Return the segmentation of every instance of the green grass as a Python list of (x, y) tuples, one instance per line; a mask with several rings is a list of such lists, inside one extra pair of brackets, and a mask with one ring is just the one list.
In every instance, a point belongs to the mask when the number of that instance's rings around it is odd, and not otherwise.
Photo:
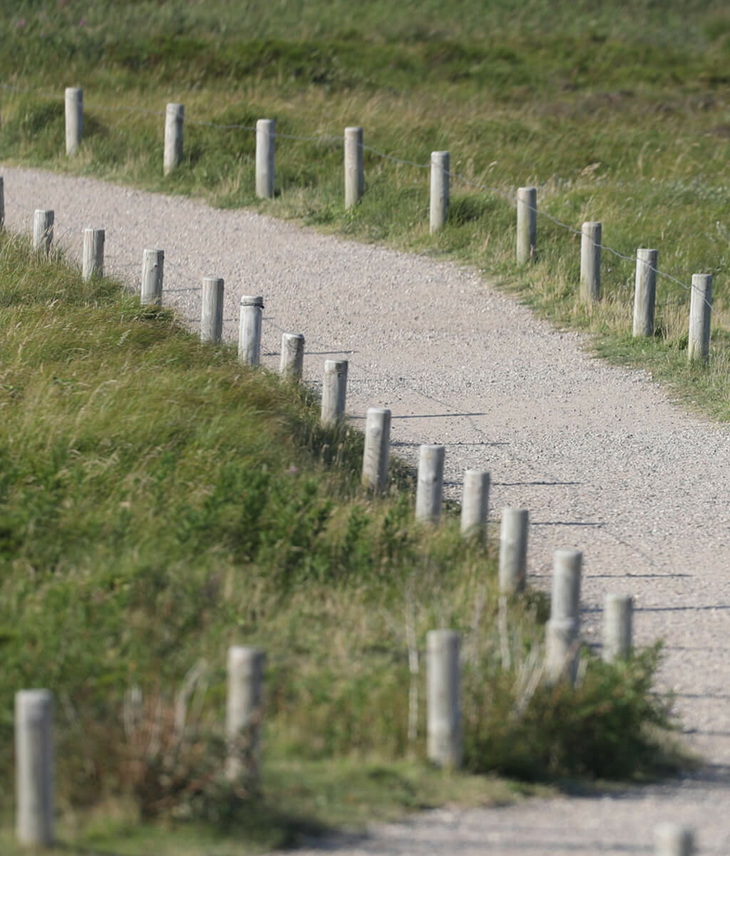
[[(436, 533), (414, 526), (411, 473), (396, 465), (388, 498), (374, 502), (357, 485), (362, 436), (319, 426), (315, 398), (265, 373), (240, 369), (230, 348), (201, 347), (167, 312), (144, 310), (118, 285), (105, 281), (83, 284), (77, 272), (30, 257), (24, 242), (0, 241), (0, 383), (5, 427), (0, 440), (0, 638), (6, 664), (0, 686), (0, 765), (11, 772), (12, 692), (40, 684), (56, 692), (64, 851), (255, 852), (287, 845), (303, 834), (397, 815), (453, 797), (500, 803), (513, 789), (484, 778), (653, 778), (678, 762), (666, 745), (667, 704), (650, 693), (658, 658), (652, 649), (617, 667), (589, 659), (576, 692), (536, 682), (546, 604), (534, 591), (512, 605), (507, 628), (513, 664), (503, 670), (492, 552), (462, 543), (453, 514)], [(636, 342), (630, 338), (632, 265), (604, 256), (604, 300), (589, 309), (576, 300), (578, 247), (575, 236), (541, 219), (539, 262), (518, 272), (514, 266), (514, 210), (502, 197), (454, 184), (451, 222), (438, 236), (428, 236), (428, 173), (366, 154), (366, 194), (356, 209), (344, 212), (340, 143), (277, 141), (277, 199), (262, 203), (253, 196), (253, 133), (200, 127), (190, 120), (254, 125), (258, 116), (275, 117), (279, 133), (340, 136), (344, 125), (363, 124), (367, 144), (425, 164), (432, 149), (450, 149), (454, 171), (510, 194), (521, 184), (538, 183), (540, 208), (578, 228), (584, 219), (603, 220), (605, 242), (630, 255), (638, 245), (658, 246), (660, 266), (687, 282), (694, 270), (716, 273), (716, 312), (727, 310), (730, 195), (727, 188), (730, 19), (719, 3), (550, 3), (462, 2), (445, 10), (433, 4), (96, 3), (88, 9), (71, 0), (64, 5), (22, 4), (0, 9), (0, 79), (31, 91), (3, 91), (0, 158), (202, 197), (219, 206), (250, 205), (327, 230), (474, 263), (553, 320), (592, 333), (606, 358), (648, 368), (680, 395), (722, 419), (728, 418), (728, 331), (716, 327), (710, 368), (686, 366), (687, 297), (675, 284), (660, 280), (657, 336)], [(262, 795), (241, 797), (219, 781), (225, 652), (230, 643), (259, 644), (268, 650), (266, 772)], [(424, 765), (423, 659), (416, 674), (408, 664), (432, 627), (457, 627), (464, 637), (464, 712), (467, 775), (447, 778)], [(173, 176), (161, 178), (162, 118), (115, 107), (162, 111), (170, 99), (186, 103), (185, 159)], [(85, 142), (75, 159), (65, 159), (58, 71), (85, 88)], [(190, 740), (182, 748), (171, 725), (182, 686), (187, 684)], [(136, 728), (122, 726), (134, 689), (141, 689), (142, 717)], [(417, 699), (418, 734), (408, 736), (409, 707)]]
[[(453, 509), (437, 530), (414, 523), (412, 473), (394, 459), (388, 495), (375, 500), (358, 485), (363, 436), (351, 428), (322, 428), (315, 396), (267, 372), (240, 367), (233, 347), (202, 345), (164, 310), (140, 306), (121, 286), (103, 279), (86, 283), (59, 258), (39, 259), (22, 239), (0, 236), (0, 390), (4, 427), (0, 435), (0, 633), (4, 662), (0, 691), (0, 766), (12, 774), (12, 710), (15, 691), (41, 685), (55, 693), (62, 850), (156, 847), (159, 853), (193, 847), (196, 827), (206, 852), (226, 835), (225, 852), (253, 852), (292, 844), (303, 834), (362, 822), (371, 815), (388, 818), (449, 799), (501, 802), (515, 790), (484, 775), (549, 782), (568, 777), (644, 780), (674, 770), (681, 759), (668, 741), (671, 701), (652, 693), (659, 652), (651, 648), (625, 663), (607, 666), (586, 652), (578, 689), (544, 684), (540, 676), (546, 597), (531, 590), (513, 601), (504, 620), (498, 615), (495, 558), (490, 546), (462, 541)], [(267, 653), (264, 791), (222, 781), (226, 649), (233, 643), (262, 646)], [(443, 777), (425, 764), (424, 635), (438, 626), (462, 632), (465, 776)], [(392, 786), (370, 796), (371, 778)]]

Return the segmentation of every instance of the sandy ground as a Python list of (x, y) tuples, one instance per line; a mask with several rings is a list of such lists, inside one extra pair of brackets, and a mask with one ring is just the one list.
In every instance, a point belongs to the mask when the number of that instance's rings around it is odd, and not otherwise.
[(277, 366), (281, 331), (303, 332), (306, 338), (305, 378), (320, 384), (325, 358), (349, 359), (348, 411), (357, 422), (371, 405), (391, 408), (393, 449), (414, 462), (421, 443), (445, 443), (447, 489), (458, 497), (464, 468), (484, 468), (492, 474), (491, 508), (522, 506), (530, 509), (530, 576), (537, 584), (549, 585), (552, 552), (561, 547), (584, 551), (583, 630), (587, 642), (599, 644), (603, 597), (610, 592), (631, 593), (635, 599), (635, 641), (644, 645), (662, 637), (667, 649), (661, 684), (675, 690), (689, 748), (704, 755), (708, 766), (684, 781), (610, 798), (567, 798), (523, 803), (505, 810), (435, 811), (398, 825), (375, 826), (363, 837), (315, 845), (306, 852), (363, 854), (526, 854), (647, 853), (654, 824), (666, 818), (695, 827), (700, 852), (718, 854), (730, 851), (730, 620), (728, 556), (730, 537), (728, 427), (701, 420), (676, 406), (646, 373), (607, 365), (584, 352), (580, 335), (558, 332), (512, 299), (495, 291), (471, 269), (324, 235), (244, 210), (215, 210), (199, 203), (35, 170), (4, 169), (7, 226), (14, 231), (30, 232), (34, 208), (55, 209), (57, 242), (79, 257), (83, 227), (106, 228), (107, 271), (138, 285), (143, 248), (165, 249), (165, 303), (175, 306), (196, 328), (200, 315), (200, 280), (208, 274), (226, 279), (225, 340), (237, 340), (238, 300), (245, 293), (265, 297), (264, 364)]

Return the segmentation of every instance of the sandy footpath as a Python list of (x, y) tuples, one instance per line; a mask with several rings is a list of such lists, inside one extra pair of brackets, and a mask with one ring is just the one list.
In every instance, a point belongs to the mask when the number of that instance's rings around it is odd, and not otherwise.
[(609, 798), (569, 798), (528, 802), (503, 810), (435, 811), (398, 825), (376, 826), (362, 839), (326, 843), (307, 852), (401, 854), (558, 854), (649, 852), (653, 824), (668, 817), (695, 827), (701, 852), (730, 852), (730, 585), (729, 427), (701, 421), (673, 404), (647, 374), (607, 365), (582, 351), (580, 335), (557, 332), (512, 299), (495, 291), (471, 269), (320, 234), (245, 210), (215, 210), (197, 202), (39, 171), (5, 168), (6, 224), (11, 230), (30, 232), (34, 208), (55, 209), (57, 241), (79, 257), (83, 227), (106, 228), (107, 271), (138, 285), (143, 248), (165, 249), (165, 302), (199, 322), (201, 277), (214, 274), (226, 280), (225, 339), (236, 341), (239, 296), (260, 293), (265, 297), (264, 363), (277, 366), (281, 331), (303, 332), (306, 338), (305, 378), (319, 383), (326, 357), (349, 359), (348, 410), (357, 421), (371, 405), (392, 409), (392, 442), (398, 453), (415, 461), (420, 443), (445, 443), (448, 489), (458, 497), (464, 468), (486, 468), (492, 475), (491, 510), (520, 505), (530, 509), (530, 575), (548, 585), (553, 549), (574, 547), (584, 552), (583, 610), (586, 639), (598, 644), (603, 597), (611, 591), (635, 596), (635, 640), (640, 645), (664, 638), (667, 649), (662, 685), (675, 689), (689, 747), (704, 754), (708, 768), (684, 781)]

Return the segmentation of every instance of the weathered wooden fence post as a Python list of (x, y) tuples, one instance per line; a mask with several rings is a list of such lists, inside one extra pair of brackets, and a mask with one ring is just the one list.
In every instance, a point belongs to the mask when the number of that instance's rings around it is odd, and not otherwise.
[(528, 510), (515, 508), (504, 508), (502, 512), (500, 535), (499, 562), (499, 591), (501, 596), (508, 596), (520, 593), (524, 590), (526, 579), (529, 514)]
[(47, 255), (50, 253), (53, 238), (54, 210), (41, 210), (39, 209), (34, 211), (33, 236), (33, 249), (37, 252)]
[(202, 292), (200, 342), (220, 343), (222, 339), (224, 304), (224, 279), (217, 277), (204, 277), (202, 281)]
[(102, 277), (104, 269), (104, 257), (105, 229), (86, 228), (83, 234), (82, 277), (83, 281), (88, 281), (95, 277)]
[(633, 601), (631, 596), (627, 595), (609, 594), (606, 598), (604, 610), (603, 625), (603, 660), (611, 662), (618, 658), (627, 658), (631, 652), (632, 642), (632, 615)]
[(24, 846), (50, 846), (54, 839), (54, 793), (53, 693), (47, 690), (24, 690), (16, 693), (15, 698), (16, 819), (16, 832), (19, 843)]
[(582, 560), (582, 552), (573, 550), (559, 550), (554, 553), (553, 577), (550, 618), (546, 626), (546, 651), (545, 668), (547, 680), (554, 684), (565, 673), (573, 684), (577, 675), (580, 595)]
[(465, 538), (483, 541), (486, 537), (490, 481), (490, 476), (488, 472), (476, 470), (466, 470), (464, 474), (461, 519), (461, 533)]
[(712, 301), (712, 275), (706, 274), (694, 274), (692, 278), (688, 346), (688, 357), (689, 361), (698, 360), (705, 363), (709, 361)]
[(655, 855), (682, 856), (690, 856), (695, 854), (694, 832), (689, 829), (674, 823), (665, 822), (658, 825), (654, 830), (655, 850)]
[(275, 119), (258, 119), (256, 127), (256, 172), (255, 177), (257, 197), (269, 199), (274, 197), (275, 161)]
[(358, 203), (364, 192), (364, 166), (363, 129), (359, 127), (346, 127), (344, 134), (344, 158), (345, 180), (345, 208), (349, 209)]
[(83, 92), (81, 88), (65, 88), (65, 132), (66, 152), (67, 156), (75, 154), (79, 148), (83, 135)]
[(582, 224), (581, 247), (580, 296), (581, 300), (592, 303), (600, 300), (602, 224), (598, 222), (586, 222)]
[(388, 482), (388, 470), (390, 443), (391, 409), (381, 408), (369, 408), (366, 415), (365, 436), (363, 457), (362, 482), (366, 487), (378, 493), (382, 493), (386, 490)]
[(321, 422), (327, 426), (334, 426), (343, 420), (345, 415), (348, 365), (348, 360), (325, 360), (321, 410)]
[(418, 471), (415, 516), (418, 521), (437, 524), (441, 515), (445, 453), (445, 445), (422, 445), (420, 449)]
[(283, 333), (282, 338), (280, 362), (280, 375), (284, 378), (294, 381), (300, 381), (303, 373), (303, 363), (305, 340), (303, 334)]
[(228, 748), (224, 774), (231, 781), (245, 775), (256, 782), (260, 775), (261, 749), (261, 735), (263, 716), (265, 661), (265, 652), (259, 648), (238, 646), (231, 646), (228, 651), (227, 664), (227, 686), (226, 733)]
[(654, 335), (655, 298), (656, 294), (656, 270), (658, 259), (658, 251), (654, 249), (638, 248), (637, 253), (637, 260), (635, 282), (635, 292), (633, 326), (633, 337), (650, 337)]
[(160, 306), (162, 302), (162, 296), (164, 272), (164, 250), (144, 249), (143, 254), (140, 304), (144, 306)]
[(263, 296), (243, 296), (240, 301), (238, 357), (240, 361), (249, 366), (258, 366), (260, 362), (260, 355), (262, 324), (262, 315), (264, 307)]
[(177, 103), (168, 103), (166, 109), (164, 140), (163, 174), (167, 175), (181, 164), (183, 152), (184, 105)]
[(517, 196), (517, 226), (516, 255), (518, 265), (523, 265), (537, 259), (537, 189), (533, 187), (523, 187), (518, 189)]
[(433, 151), (431, 155), (430, 184), (430, 230), (432, 234), (443, 227), (447, 221), (450, 198), (450, 155), (448, 151)]
[(458, 632), (449, 630), (434, 630), (427, 633), (427, 754), (430, 761), (444, 768), (457, 769), (461, 766), (463, 748), (460, 703), (460, 636)]

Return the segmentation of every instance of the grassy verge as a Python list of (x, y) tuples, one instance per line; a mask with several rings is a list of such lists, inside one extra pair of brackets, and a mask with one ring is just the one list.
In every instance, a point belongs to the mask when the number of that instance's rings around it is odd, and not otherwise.
[[(326, 429), (319, 424), (316, 398), (269, 373), (240, 367), (233, 348), (202, 345), (164, 310), (144, 308), (120, 286), (103, 279), (87, 283), (58, 259), (38, 259), (23, 240), (0, 236), (0, 396), (4, 426), (0, 435), (0, 601), (4, 669), (0, 685), (0, 766), (12, 774), (12, 697), (16, 690), (41, 685), (55, 691), (62, 850), (141, 849), (255, 852), (290, 845), (303, 835), (455, 800), (502, 803), (515, 790), (484, 775), (552, 782), (565, 776), (646, 779), (672, 770), (679, 759), (668, 744), (669, 702), (651, 694), (658, 650), (640, 652), (629, 662), (608, 666), (586, 654), (578, 688), (544, 685), (541, 674), (546, 598), (530, 590), (512, 603), (505, 621), (498, 616), (495, 559), (488, 546), (462, 541), (453, 510), (438, 530), (414, 523), (411, 474), (395, 461), (388, 496), (375, 500), (358, 486), (363, 436), (350, 428)], [(226, 649), (233, 642), (267, 648), (266, 775), (262, 792), (222, 781)], [(425, 765), (423, 651), (428, 629), (454, 627), (463, 634), (463, 703), (466, 775), (443, 776)]]

